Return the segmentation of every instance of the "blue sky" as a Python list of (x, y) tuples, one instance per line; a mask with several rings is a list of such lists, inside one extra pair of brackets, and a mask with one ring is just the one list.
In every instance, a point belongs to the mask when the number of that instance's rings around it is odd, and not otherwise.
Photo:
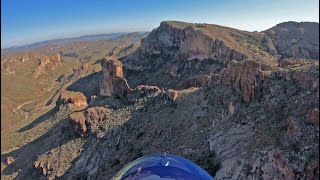
[(264, 30), (284, 21), (308, 21), (319, 22), (319, 4), (318, 0), (116, 0), (14, 0), (1, 0), (1, 48), (17, 45), (21, 45), (46, 40), (67, 37), (72, 37), (91, 34), (119, 32), (150, 31), (158, 26), (162, 20), (177, 20), (190, 22), (207, 23), (223, 25), (250, 31), (258, 30), (259, 31)]

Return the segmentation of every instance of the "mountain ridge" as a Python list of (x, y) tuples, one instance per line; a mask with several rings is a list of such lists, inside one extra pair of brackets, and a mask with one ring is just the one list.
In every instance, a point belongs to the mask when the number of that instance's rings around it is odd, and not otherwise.
[[(1, 154), (2, 163), (2, 174), (11, 179), (52, 179), (56, 178), (69, 179), (85, 178), (92, 179), (109, 179), (126, 164), (141, 156), (156, 153), (167, 153), (176, 154), (195, 162), (217, 179), (319, 179), (319, 59), (315, 59), (310, 56), (319, 53), (308, 46), (314, 40), (302, 34), (301, 44), (288, 46), (291, 51), (285, 57), (277, 38), (270, 37), (263, 32), (248, 32), (216, 25), (188, 23), (175, 21), (164, 22), (146, 36), (123, 37), (104, 41), (65, 44), (50, 50), (51, 46), (38, 49), (39, 53), (44, 52), (61, 54), (55, 69), (46, 71), (38, 78), (49, 78), (43, 82), (55, 82), (50, 86), (37, 92), (43, 92), (47, 89), (55, 89), (48, 92), (50, 99), (43, 98), (45, 106), (40, 103), (22, 106), (18, 104), (13, 105), (29, 115), (20, 125), (8, 127), (10, 134), (6, 134), (7, 143), (14, 139), (14, 145), (6, 144), (5, 153)], [(7, 82), (13, 83), (31, 61), (37, 67), (38, 58), (28, 57), (7, 57), (1, 67), (6, 73), (4, 77)], [(281, 31), (274, 31), (283, 40), (291, 39), (291, 36), (283, 36)], [(5, 104), (0, 104), (3, 109), (10, 111), (11, 107), (7, 99)], [(289, 28), (287, 32), (295, 34), (298, 28)], [(301, 45), (308, 53), (296, 51)], [(17, 94), (23, 96), (25, 91), (16, 91)], [(28, 85), (36, 81), (29, 78)], [(47, 108), (42, 112), (38, 107)], [(312, 32), (317, 30), (312, 26)]]

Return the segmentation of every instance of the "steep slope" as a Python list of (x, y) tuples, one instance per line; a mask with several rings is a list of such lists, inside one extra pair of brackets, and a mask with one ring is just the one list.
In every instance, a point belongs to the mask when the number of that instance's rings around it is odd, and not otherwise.
[[(79, 79), (69, 86), (67, 90), (83, 92), (76, 97), (90, 101), (85, 109), (75, 110), (66, 105), (61, 107), (62, 102), (74, 104), (78, 101), (57, 99), (56, 108), (42, 116), (38, 121), (50, 127), (49, 131), (16, 150), (3, 154), (1, 160), (7, 164), (1, 168), (3, 174), (21, 179), (59, 178), (64, 179), (109, 179), (128, 162), (144, 155), (156, 153), (171, 153), (185, 157), (197, 163), (217, 179), (319, 179), (319, 60), (291, 58), (278, 58), (278, 53), (263, 33), (252, 33), (215, 25), (187, 23), (171, 21), (164, 22), (141, 42), (141, 46), (126, 57), (118, 56), (123, 47), (111, 48), (106, 57), (99, 60), (103, 72), (93, 73)], [(20, 131), (30, 133), (37, 127), (32, 123)]]
[[(28, 162), (34, 162), (34, 158), (33, 153), (40, 153), (41, 145), (46, 146), (41, 149), (46, 152), (46, 147), (51, 147), (46, 138), (46, 133), (51, 130), (54, 130), (55, 123), (63, 119), (63, 111), (54, 108), (61, 94), (67, 90), (73, 91), (77, 91), (79, 83), (87, 100), (83, 100), (83, 104), (89, 103), (91, 94), (95, 92), (99, 93), (99, 81), (102, 76), (99, 59), (119, 48), (118, 58), (124, 56), (135, 50), (139, 46), (141, 38), (146, 35), (138, 33), (133, 33), (122, 36), (115, 40), (108, 40), (86, 41), (71, 43), (44, 46), (31, 51), (15, 53), (9, 53), (1, 56), (1, 153), (12, 152), (19, 149), (18, 153), (21, 161), (18, 166), (12, 164), (15, 170), (27, 168), (31, 167), (33, 171), (32, 164)], [(12, 179), (18, 174), (15, 172), (2, 171), (7, 165), (7, 160), (2, 158), (1, 170), (1, 178), (8, 179)], [(88, 82), (88, 75), (98, 80)], [(57, 136), (52, 139), (58, 139), (61, 137)], [(42, 140), (36, 141), (40, 136)], [(75, 101), (71, 97), (70, 101)], [(75, 144), (71, 143), (73, 148)], [(21, 148), (26, 146), (27, 149)], [(74, 153), (72, 157), (78, 153)], [(80, 142), (76, 141), (76, 144)]]
[(290, 57), (300, 58), (313, 59), (319, 59), (319, 23), (311, 22), (285, 22), (277, 25), (263, 32), (271, 39), (271, 40), (276, 49), (278, 54), (283, 58)]
[[(63, 138), (55, 143), (72, 144), (79, 138), (78, 132), (80, 127), (87, 132), (82, 138), (85, 144), (81, 144), (81, 151), (70, 165), (65, 157), (58, 161), (66, 165), (62, 166), (56, 162), (55, 154), (64, 154), (68, 157), (80, 150), (74, 147), (66, 154), (66, 145), (56, 147), (44, 146), (47, 152), (43, 151), (40, 156), (35, 159), (35, 167), (41, 171), (31, 177), (35, 178), (42, 174), (49, 178), (57, 177), (68, 178), (81, 178), (108, 179), (125, 164), (140, 156), (153, 153), (173, 153), (190, 159), (204, 168), (218, 179), (229, 178), (243, 178), (247, 179), (266, 178), (277, 178), (282, 179), (286, 177), (309, 179), (318, 178), (319, 166), (317, 162), (319, 150), (318, 135), (319, 118), (317, 117), (319, 102), (318, 96), (319, 90), (319, 66), (318, 62), (303, 61), (290, 59), (290, 63), (294, 62), (294, 66), (283, 63), (283, 67), (269, 73), (265, 72), (264, 78), (257, 82), (252, 101), (247, 103), (243, 102), (246, 90), (241, 87), (248, 79), (260, 74), (260, 71), (251, 71), (259, 66), (252, 66), (256, 62), (235, 62), (219, 75), (220, 77), (200, 88), (192, 88), (179, 91), (176, 101), (177, 107), (171, 105), (163, 92), (149, 94), (141, 92), (139, 96), (135, 96), (134, 103), (128, 103), (130, 95), (106, 97), (98, 96), (91, 107), (81, 112), (76, 112), (70, 115), (69, 125), (65, 120), (59, 127), (63, 131), (47, 136), (51, 138), (57, 135)], [(19, 174), (18, 178), (26, 178), (25, 173), (35, 171), (31, 168)], [(18, 166), (21, 161), (17, 160), (10, 167)], [(5, 156), (19, 157), (17, 152)], [(241, 77), (242, 81), (232, 81), (236, 77)], [(86, 122), (78, 125), (82, 121)]]
[(193, 78), (197, 76), (212, 73), (217, 73), (226, 66), (227, 63), (233, 60), (241, 61), (246, 60), (253, 60), (260, 63), (263, 69), (271, 69), (277, 65), (277, 58), (267, 52), (267, 48), (263, 42), (263, 33), (242, 31), (222, 26), (207, 24), (195, 24), (173, 21), (164, 21), (144, 39), (142, 39), (140, 48), (122, 60), (127, 73), (129, 82), (136, 85), (138, 82), (133, 79), (134, 75), (129, 74), (132, 72), (144, 72), (142, 73), (135, 73), (141, 83), (156, 85), (154, 82), (158, 83), (157, 85), (175, 88), (180, 88), (181, 85), (176, 83)]

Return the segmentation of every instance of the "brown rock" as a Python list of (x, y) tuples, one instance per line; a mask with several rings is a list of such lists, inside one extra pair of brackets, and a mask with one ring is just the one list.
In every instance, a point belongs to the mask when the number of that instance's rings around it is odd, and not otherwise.
[(132, 92), (132, 90), (129, 86), (126, 79), (123, 77), (123, 73), (122, 68), (123, 66), (121, 62), (117, 60), (111, 59), (108, 60), (104, 58), (101, 60), (101, 64), (103, 71), (103, 78), (100, 84), (100, 94), (103, 96), (107, 96), (118, 95), (129, 92)]
[(37, 78), (41, 75), (47, 71), (45, 70), (52, 70), (61, 62), (60, 55), (61, 54), (56, 54), (50, 58), (48, 56), (44, 56), (40, 58), (39, 66), (32, 72), (31, 76), (36, 79)]
[[(161, 22), (160, 26), (155, 30), (149, 34), (149, 36), (141, 41), (141, 48), (142, 55), (147, 56), (151, 54), (165, 54), (175, 58), (176, 59), (185, 59), (190, 60), (197, 59), (201, 60), (209, 58), (218, 57), (220, 61), (227, 62), (233, 59), (239, 60), (243, 60), (247, 56), (230, 47), (228, 43), (220, 40), (224, 34), (218, 32), (222, 32), (218, 27), (212, 26), (205, 26), (204, 30), (208, 29), (208, 33), (204, 33), (204, 31), (198, 31), (196, 26), (192, 24), (188, 23), (169, 21), (165, 22)], [(176, 48), (176, 51), (172, 50)], [(211, 34), (208, 36), (209, 32)]]
[(235, 90), (242, 92), (244, 102), (250, 102), (254, 100), (255, 96), (255, 91), (257, 83), (256, 80), (256, 76), (259, 76), (260, 72), (260, 65), (254, 61), (243, 61), (239, 62), (235, 61), (231, 61), (224, 70), (221, 74), (221, 78), (224, 83), (232, 85)]
[(72, 113), (69, 117), (69, 126), (71, 130), (81, 135), (84, 135), (90, 132), (91, 133), (95, 133), (98, 129), (99, 127), (103, 125), (102, 122), (104, 122), (109, 118), (110, 118), (111, 111), (109, 109), (102, 107), (93, 107), (89, 108), (85, 111)]
[(81, 134), (85, 134), (87, 132), (87, 128), (86, 123), (85, 124), (86, 119), (83, 113), (84, 112), (75, 112), (71, 114), (70, 113), (69, 120), (69, 125), (73, 131), (78, 133)]
[(102, 107), (91, 107), (93, 108), (88, 108), (86, 111), (86, 123), (88, 128), (89, 128), (92, 133), (96, 132), (96, 131), (101, 123), (101, 122), (105, 121), (109, 118), (110, 118), (109, 116), (111, 112), (109, 109)]
[(83, 109), (87, 107), (87, 100), (85, 96), (82, 93), (78, 92), (68, 91), (64, 91), (62, 92), (61, 93), (58, 102), (59, 102), (60, 108), (65, 106), (70, 109), (73, 110)]
[(50, 60), (52, 60), (50, 61), (56, 64), (61, 62), (60, 55), (58, 52), (57, 54), (53, 55)]
[(308, 111), (306, 115), (305, 116), (306, 120), (305, 118), (306, 123), (314, 124), (318, 125), (316, 124), (319, 124), (319, 110), (316, 108), (313, 109)]

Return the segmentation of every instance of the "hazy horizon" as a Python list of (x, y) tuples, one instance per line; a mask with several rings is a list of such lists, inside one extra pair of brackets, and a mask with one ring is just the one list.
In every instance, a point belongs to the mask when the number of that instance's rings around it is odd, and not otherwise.
[(249, 31), (261, 31), (272, 27), (280, 23), (289, 21), (304, 22), (319, 22), (319, 2), (315, 0), (311, 0), (307, 2), (300, 0), (291, 0), (269, 1), (255, 0), (237, 1), (233, 0), (220, 2), (213, 0), (191, 1), (187, 0), (183, 1), (179, 0), (175, 1), (149, 1), (145, 0), (135, 1), (124, 1), (120, 4), (115, 1), (73, 1), (75, 0), (65, 1), (60, 0), (44, 2), (37, 0), (33, 0), (22, 2), (15, 0), (5, 0), (1, 2), (1, 48), (6, 48), (14, 46), (21, 46), (49, 40), (77, 37), (87, 35), (118, 33), (119, 32), (141, 32), (150, 31), (159, 26), (161, 21), (170, 20), (182, 21), (196, 23), (203, 23), (216, 24)]

